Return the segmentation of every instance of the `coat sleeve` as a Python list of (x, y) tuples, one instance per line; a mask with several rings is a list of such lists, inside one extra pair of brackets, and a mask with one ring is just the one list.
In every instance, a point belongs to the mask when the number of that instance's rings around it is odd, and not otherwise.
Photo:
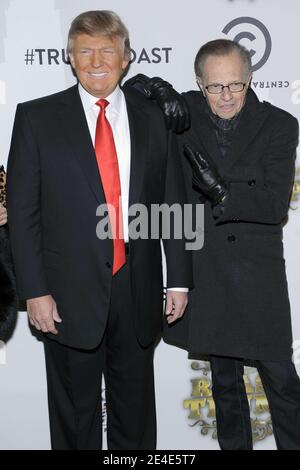
[(23, 105), (18, 105), (16, 113), (8, 162), (7, 181), (7, 202), (11, 245), (16, 274), (18, 292), (21, 299), (32, 298), (49, 294), (43, 265), (41, 227), (41, 212), (40, 208), (41, 184), (39, 150), (32, 126)]
[(168, 133), (168, 156), (166, 176), (164, 203), (171, 207), (175, 205), (181, 214), (183, 218), (177, 217), (171, 218), (170, 231), (170, 237), (163, 239), (163, 244), (166, 257), (167, 271), (167, 288), (178, 287), (193, 288), (192, 259), (192, 255), (190, 251), (186, 250), (186, 241), (184, 226), (184, 206), (187, 202), (187, 198), (180, 157), (176, 138), (170, 130)]
[(238, 182), (229, 180), (229, 195), (225, 205), (223, 214), (217, 218), (216, 223), (232, 221), (238, 221), (271, 224), (279, 224), (286, 216), (288, 212), (290, 197), (294, 180), (295, 170), (296, 149), (298, 144), (298, 136), (299, 130), (298, 121), (290, 115), (283, 113), (283, 118), (276, 120), (276, 125), (274, 125), (271, 133), (267, 148), (263, 157), (263, 166), (264, 178), (263, 183), (256, 182), (255, 180)]

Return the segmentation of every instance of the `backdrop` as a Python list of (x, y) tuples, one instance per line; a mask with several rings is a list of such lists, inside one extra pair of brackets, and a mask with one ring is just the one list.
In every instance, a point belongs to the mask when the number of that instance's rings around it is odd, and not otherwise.
[[(208, 40), (219, 38), (235, 39), (251, 50), (255, 72), (252, 86), (260, 97), (300, 117), (300, 75), (296, 45), (300, 43), (300, 4), (298, 0), (203, 0), (153, 0), (146, 2), (131, 0), (0, 0), (0, 87), (1, 163), (6, 164), (16, 103), (60, 91), (75, 83), (65, 52), (67, 33), (71, 20), (80, 12), (91, 9), (113, 9), (120, 15), (130, 30), (134, 59), (128, 76), (141, 72), (151, 76), (159, 75), (172, 82), (179, 91), (196, 88), (193, 70), (194, 57), (200, 46)], [(0, 343), (0, 449), (48, 449), (50, 445), (49, 437), (44, 359), (41, 343), (30, 332), (25, 313), (20, 313), (15, 334), (8, 344)], [(188, 360), (185, 352), (161, 343), (156, 350), (155, 358), (159, 449), (216, 449), (214, 406), (211, 396), (210, 371), (207, 363)], [(285, 249), (294, 331), (296, 364), (300, 373), (300, 335), (299, 246), (300, 224), (299, 210), (300, 178), (298, 171), (288, 223), (285, 229)], [(256, 449), (273, 449), (274, 445), (267, 404), (257, 372), (247, 368), (245, 378), (252, 411)]]

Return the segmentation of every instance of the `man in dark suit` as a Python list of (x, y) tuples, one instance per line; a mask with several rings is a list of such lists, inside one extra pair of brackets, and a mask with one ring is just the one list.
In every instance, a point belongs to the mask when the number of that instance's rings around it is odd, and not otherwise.
[[(19, 105), (17, 109), (8, 164), (8, 202), (12, 248), (20, 297), (26, 299), (30, 323), (44, 334), (52, 447), (56, 449), (101, 449), (101, 373), (105, 374), (108, 429), (108, 448), (113, 449), (155, 449), (156, 431), (153, 374), (153, 350), (162, 322), (162, 271), (160, 239), (130, 237), (130, 206), (139, 203), (148, 209), (154, 204), (184, 202), (185, 196), (181, 183), (181, 167), (173, 137), (165, 129), (163, 118), (155, 106), (134, 90), (123, 93), (118, 84), (129, 62), (129, 39), (127, 29), (115, 13), (107, 11), (94, 11), (81, 14), (71, 24), (68, 43), (70, 61), (80, 84), (60, 93)], [(167, 264), (167, 293), (166, 312), (170, 323), (182, 315), (187, 303), (187, 290), (192, 284), (191, 264), (184, 248), (184, 239), (176, 239), (171, 229), (172, 238), (164, 241)], [(103, 217), (100, 224), (97, 216), (105, 212), (110, 236), (103, 230)]]
[[(216, 406), (218, 439), (222, 450), (252, 449), (252, 437), (249, 407), (243, 377), (244, 360), (252, 360), (258, 369), (269, 403), (277, 449), (300, 449), (300, 382), (292, 359), (292, 334), (289, 302), (282, 241), (282, 226), (287, 217), (294, 176), (296, 151), (298, 140), (298, 121), (288, 113), (266, 102), (260, 102), (251, 88), (251, 60), (249, 52), (239, 44), (228, 40), (214, 40), (201, 47), (195, 59), (195, 72), (200, 91), (193, 91), (183, 94), (190, 109), (191, 127), (179, 136), (183, 150), (182, 155), (189, 202), (205, 204), (204, 229), (204, 245), (201, 250), (193, 252), (195, 289), (191, 292), (188, 309), (182, 319), (165, 329), (165, 341), (184, 347), (191, 353), (209, 355), (211, 359), (213, 394)], [(169, 97), (170, 85), (155, 77), (146, 86), (149, 94), (156, 98), (169, 117), (173, 110), (180, 110), (181, 96), (177, 104)]]

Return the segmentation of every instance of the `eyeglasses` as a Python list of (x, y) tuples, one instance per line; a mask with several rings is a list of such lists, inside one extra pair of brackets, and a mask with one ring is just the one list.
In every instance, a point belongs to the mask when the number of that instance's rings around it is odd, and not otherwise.
[(211, 94), (220, 94), (223, 92), (224, 88), (228, 88), (229, 92), (235, 93), (243, 91), (246, 85), (246, 83), (238, 82), (232, 82), (227, 85), (217, 84), (211, 84), (206, 86), (205, 89)]

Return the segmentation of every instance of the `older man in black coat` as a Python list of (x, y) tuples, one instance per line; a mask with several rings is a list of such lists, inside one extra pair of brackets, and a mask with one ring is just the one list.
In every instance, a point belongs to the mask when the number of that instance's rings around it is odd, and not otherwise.
[[(251, 61), (249, 52), (238, 44), (228, 40), (216, 40), (205, 44), (197, 53), (194, 69), (201, 92), (189, 92), (184, 94), (191, 112), (191, 127), (179, 136), (183, 150), (182, 155), (189, 200), (195, 204), (205, 202), (204, 247), (194, 253), (194, 276), (195, 290), (191, 292), (189, 306), (183, 318), (174, 324), (166, 327), (164, 337), (166, 341), (185, 348), (191, 353), (202, 353), (211, 357), (213, 395), (216, 405), (218, 439), (222, 449), (252, 449), (252, 439), (250, 413), (243, 377), (244, 359), (254, 360), (259, 371), (269, 403), (277, 449), (300, 449), (300, 382), (292, 360), (292, 332), (282, 239), (282, 226), (287, 216), (294, 175), (296, 149), (298, 141), (298, 122), (292, 115), (266, 102), (261, 103), (249, 87), (251, 80)], [(157, 77), (145, 85), (150, 95), (155, 98), (169, 118), (182, 110), (182, 97), (177, 96), (177, 104), (171, 86)]]

